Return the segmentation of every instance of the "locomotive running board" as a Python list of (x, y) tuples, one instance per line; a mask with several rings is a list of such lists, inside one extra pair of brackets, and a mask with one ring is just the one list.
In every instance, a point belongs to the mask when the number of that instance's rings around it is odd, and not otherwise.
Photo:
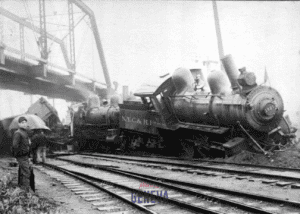
[(216, 126), (206, 125), (199, 125), (191, 123), (186, 123), (180, 122), (179, 125), (180, 128), (191, 129), (192, 129), (200, 131), (214, 133), (219, 134), (223, 134), (229, 130), (229, 128)]

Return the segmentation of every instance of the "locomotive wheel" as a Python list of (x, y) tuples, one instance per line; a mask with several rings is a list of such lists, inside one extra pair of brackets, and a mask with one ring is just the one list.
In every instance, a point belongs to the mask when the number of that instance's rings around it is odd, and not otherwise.
[(194, 146), (189, 143), (182, 141), (181, 142), (181, 146), (182, 148), (180, 152), (180, 157), (188, 159), (192, 159), (194, 156), (195, 151), (194, 150)]
[(119, 148), (120, 152), (123, 153), (127, 151), (128, 150), (128, 146), (130, 145), (128, 145), (130, 141), (130, 138), (128, 137), (124, 134), (123, 135), (120, 142), (121, 142)]
[(86, 139), (82, 138), (79, 138), (78, 141), (79, 147), (79, 151), (83, 151), (87, 148), (85, 148), (86, 144)]
[(206, 158), (207, 157), (204, 152), (204, 148), (201, 146), (196, 146), (197, 155), (198, 155), (202, 158)]

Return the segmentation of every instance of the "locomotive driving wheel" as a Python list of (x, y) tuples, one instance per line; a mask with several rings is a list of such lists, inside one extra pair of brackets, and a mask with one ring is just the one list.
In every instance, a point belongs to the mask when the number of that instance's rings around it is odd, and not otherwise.
[(180, 157), (188, 159), (192, 159), (194, 156), (195, 151), (194, 150), (194, 146), (190, 143), (186, 142), (183, 140), (180, 141), (181, 146)]
[(195, 142), (195, 146), (196, 154), (194, 154), (198, 157), (199, 155), (201, 158), (205, 158), (207, 157), (206, 153), (208, 153), (210, 149), (208, 141), (208, 137), (204, 135), (200, 135), (198, 136), (197, 137)]
[(122, 133), (121, 137), (119, 138), (121, 138), (119, 147), (119, 151), (122, 153), (126, 152), (128, 148), (128, 143), (129, 141), (127, 136), (123, 133)]
[(197, 147), (196, 145), (197, 156), (200, 156), (201, 158), (205, 158), (208, 156), (204, 153), (207, 151), (208, 151), (210, 150), (202, 146), (198, 145)]

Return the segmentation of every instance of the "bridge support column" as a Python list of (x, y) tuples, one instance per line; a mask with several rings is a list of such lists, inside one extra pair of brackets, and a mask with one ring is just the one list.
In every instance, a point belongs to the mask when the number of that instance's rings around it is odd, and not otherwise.
[(5, 53), (4, 55), (5, 45), (4, 44), (0, 44), (0, 64), (3, 64), (4, 66), (5, 62)]
[(94, 80), (91, 84), (92, 91), (95, 92), (96, 92), (96, 84)]
[(24, 33), (24, 26), (21, 24), (19, 24), (20, 36), (20, 42), (21, 58), (23, 60), (25, 60), (25, 48)]
[(42, 61), (40, 61), (39, 64), (39, 66), (38, 66), (42, 72), (42, 75), (45, 79), (47, 76), (47, 63)]
[(71, 81), (71, 85), (74, 86), (75, 86), (75, 74), (71, 73), (73, 74), (70, 74)]

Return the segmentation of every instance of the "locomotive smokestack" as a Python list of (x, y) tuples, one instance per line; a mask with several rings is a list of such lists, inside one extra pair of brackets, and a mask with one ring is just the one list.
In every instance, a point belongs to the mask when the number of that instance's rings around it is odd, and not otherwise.
[(227, 55), (222, 58), (221, 59), (222, 62), (225, 70), (230, 81), (232, 90), (237, 90), (239, 87), (237, 80), (239, 75), (238, 70), (236, 67), (236, 66), (232, 57), (232, 55), (228, 54), (230, 55)]

